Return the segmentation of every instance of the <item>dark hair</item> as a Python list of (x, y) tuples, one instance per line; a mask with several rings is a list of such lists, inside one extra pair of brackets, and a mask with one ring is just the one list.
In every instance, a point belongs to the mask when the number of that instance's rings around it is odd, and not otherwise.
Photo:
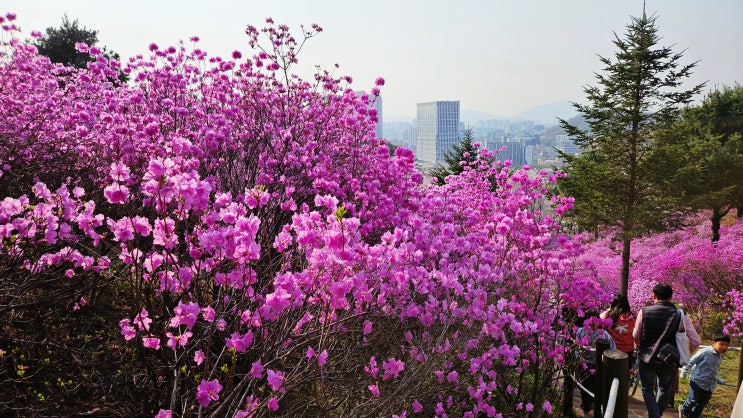
[(622, 313), (631, 313), (631, 308), (627, 296), (620, 294), (616, 294), (613, 299), (610, 306), (610, 310), (607, 316), (611, 318), (614, 324), (616, 324), (619, 317)]
[(657, 284), (653, 289), (653, 293), (658, 300), (671, 300), (673, 293), (673, 291), (670, 285), (666, 284)]
[(599, 318), (599, 314), (596, 310), (590, 309), (585, 311), (584, 312), (583, 316), (577, 318), (576, 323), (577, 326), (582, 327), (585, 325), (585, 321), (591, 318)]
[(712, 339), (710, 339), (714, 342), (725, 342), (730, 343), (731, 341), (731, 337), (726, 334), (721, 332), (717, 332), (712, 335)]

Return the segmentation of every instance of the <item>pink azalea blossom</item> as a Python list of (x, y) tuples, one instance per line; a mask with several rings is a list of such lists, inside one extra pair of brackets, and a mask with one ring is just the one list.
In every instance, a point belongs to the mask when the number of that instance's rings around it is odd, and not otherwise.
[(285, 378), (285, 374), (280, 371), (276, 371), (269, 369), (267, 371), (267, 380), (270, 387), (275, 391), (279, 391), (282, 387), (284, 383)]
[(160, 346), (160, 339), (156, 337), (143, 337), (142, 339), (144, 347), (153, 349), (158, 350), (159, 350)]
[(249, 375), (250, 376), (254, 378), (261, 378), (263, 374), (264, 368), (260, 360), (259, 360), (252, 363)]
[(113, 183), (104, 189), (104, 195), (107, 199), (109, 203), (116, 204), (121, 204), (126, 202), (129, 196), (129, 191), (128, 187), (121, 185), (117, 183)]
[(204, 352), (200, 349), (194, 353), (194, 361), (197, 365), (201, 365), (204, 361), (206, 357), (205, 356)]
[(172, 418), (172, 412), (173, 411), (169, 410), (160, 409), (154, 418)]
[(276, 411), (279, 409), (279, 405), (278, 401), (276, 397), (273, 397), (268, 401), (267, 406), (268, 408), (275, 412)]
[(323, 350), (318, 356), (318, 364), (322, 366), (325, 365), (328, 357), (328, 353), (327, 350)]
[(423, 408), (424, 409), (421, 403), (420, 403), (417, 399), (412, 402), (413, 411), (418, 414), (423, 412)]
[(219, 399), (219, 393), (222, 389), (221, 385), (217, 379), (207, 381), (203, 378), (197, 388), (196, 397), (199, 403), (203, 407), (208, 406), (211, 402)]

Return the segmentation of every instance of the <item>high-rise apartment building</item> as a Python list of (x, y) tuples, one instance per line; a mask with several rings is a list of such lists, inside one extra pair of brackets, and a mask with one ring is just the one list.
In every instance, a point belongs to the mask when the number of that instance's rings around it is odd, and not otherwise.
[(460, 113), (460, 101), (435, 101), (437, 102), (418, 103), (417, 107), (416, 158), (429, 163), (444, 162), (444, 152), (452, 149), (459, 141), (458, 132)]

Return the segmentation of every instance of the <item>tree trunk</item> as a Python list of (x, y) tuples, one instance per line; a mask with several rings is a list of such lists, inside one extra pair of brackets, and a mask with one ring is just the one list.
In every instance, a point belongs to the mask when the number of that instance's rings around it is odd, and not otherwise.
[(713, 209), (711, 219), (712, 238), (712, 243), (717, 243), (720, 238), (720, 230), (721, 220), (727, 213), (730, 210), (728, 209), (724, 211), (721, 208), (717, 207)]
[(628, 292), (628, 286), (630, 266), (631, 239), (631, 238), (625, 235), (623, 238), (622, 257), (621, 275), (620, 282), (620, 294), (627, 296)]

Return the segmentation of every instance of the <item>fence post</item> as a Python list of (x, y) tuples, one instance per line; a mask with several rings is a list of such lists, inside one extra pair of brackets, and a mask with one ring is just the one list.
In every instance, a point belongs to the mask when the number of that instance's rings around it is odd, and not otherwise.
[(574, 416), (573, 408), (574, 402), (573, 403), (574, 390), (575, 386), (573, 380), (573, 375), (567, 367), (564, 371), (565, 375), (563, 382), (563, 397), (562, 412), (563, 416), (570, 417)]
[[(628, 418), (628, 399), (629, 377), (629, 359), (627, 354), (623, 352), (614, 350), (605, 350), (602, 358), (603, 368), (603, 375), (597, 386), (602, 387), (602, 394), (608, 394), (611, 383), (614, 378), (619, 379), (619, 388), (614, 409), (614, 418)], [(606, 410), (607, 399), (602, 399), (602, 404)]]
[(609, 342), (607, 340), (599, 339), (595, 341), (596, 349), (596, 373), (594, 377), (595, 386), (594, 389), (594, 416), (603, 416), (603, 405), (605, 405), (606, 401), (604, 393), (609, 393), (604, 391), (603, 386), (604, 377), (602, 360), (603, 354), (605, 351), (609, 350), (610, 346)]

